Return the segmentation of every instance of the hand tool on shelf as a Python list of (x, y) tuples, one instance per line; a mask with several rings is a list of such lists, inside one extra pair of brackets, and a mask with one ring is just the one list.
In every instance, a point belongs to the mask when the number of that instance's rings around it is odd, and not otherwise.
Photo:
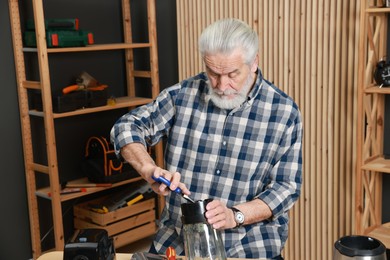
[[(87, 192), (86, 188), (64, 188), (60, 190), (60, 195), (68, 194), (72, 193)], [(51, 192), (49, 192), (46, 194), (50, 197), (52, 196)]]
[(86, 188), (103, 187), (112, 187), (112, 183), (83, 183), (69, 182), (65, 182), (61, 185), (64, 187), (69, 188)]
[(127, 206), (130, 206), (143, 199), (144, 197), (144, 195), (142, 194), (141, 194), (137, 195), (137, 196), (133, 198), (128, 201), (127, 200), (127, 204), (126, 202)]
[(63, 94), (67, 94), (76, 91), (82, 90), (99, 91), (103, 90), (108, 87), (108, 86), (104, 84), (100, 84), (96, 79), (86, 72), (82, 72), (78, 78), (77, 77), (76, 82), (78, 84), (68, 86), (63, 88), (62, 91)]
[(149, 184), (145, 182), (144, 184), (135, 187), (127, 188), (117, 193), (102, 201), (97, 204), (90, 204), (90, 209), (98, 212), (103, 213), (114, 211), (125, 206), (129, 206), (139, 201), (144, 198), (147, 193), (152, 193), (153, 191)]

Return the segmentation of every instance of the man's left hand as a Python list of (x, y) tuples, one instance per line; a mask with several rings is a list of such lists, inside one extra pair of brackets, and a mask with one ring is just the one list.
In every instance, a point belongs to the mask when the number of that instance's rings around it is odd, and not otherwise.
[(226, 229), (233, 228), (237, 225), (234, 219), (234, 215), (231, 209), (228, 208), (225, 204), (218, 200), (212, 200), (212, 201), (208, 203), (206, 207), (206, 211), (205, 215), (207, 219), (208, 223), (212, 225), (214, 229)]

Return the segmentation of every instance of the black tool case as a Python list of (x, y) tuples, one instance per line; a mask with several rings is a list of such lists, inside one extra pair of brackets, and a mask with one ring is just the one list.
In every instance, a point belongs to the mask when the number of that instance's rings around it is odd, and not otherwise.
[[(95, 91), (88, 90), (84, 90), (76, 91), (66, 94), (54, 94), (52, 100), (53, 112), (58, 113), (70, 112), (78, 109), (96, 107), (103, 106), (107, 104), (108, 92), (106, 88), (102, 90), (93, 90)], [(42, 104), (41, 95), (40, 91), (35, 91), (33, 98), (33, 105), (36, 110), (41, 111), (43, 110)]]

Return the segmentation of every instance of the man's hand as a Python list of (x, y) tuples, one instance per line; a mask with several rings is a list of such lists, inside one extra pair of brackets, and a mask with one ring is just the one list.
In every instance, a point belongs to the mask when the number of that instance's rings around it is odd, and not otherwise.
[(232, 210), (228, 208), (225, 204), (218, 200), (212, 200), (212, 201), (208, 203), (206, 207), (206, 211), (205, 215), (207, 219), (208, 223), (212, 225), (214, 229), (226, 229), (233, 228), (237, 225), (234, 219), (234, 215)]
[(187, 194), (185, 195), (190, 195), (190, 192), (184, 183), (180, 182), (181, 174), (177, 172), (172, 173), (159, 167), (156, 167), (153, 173), (150, 177), (151, 179), (152, 175), (156, 178), (162, 177), (169, 181), (171, 183), (168, 188), (167, 184), (161, 183), (161, 184), (156, 182), (152, 178), (152, 188), (156, 193), (166, 196), (170, 191), (174, 191), (178, 186), (181, 189), (182, 193)]
[[(224, 229), (235, 228), (237, 224), (234, 217), (234, 212), (223, 203), (217, 200), (213, 200), (207, 204), (206, 209), (207, 210), (205, 214), (209, 224), (210, 224), (216, 229)], [(272, 217), (272, 212), (268, 206), (262, 200), (258, 199), (254, 199), (254, 200), (239, 204), (233, 206), (242, 212), (245, 216), (245, 220), (244, 225), (247, 225), (259, 222)]]
[[(169, 194), (170, 190), (174, 190), (178, 187), (180, 187), (183, 193), (190, 196), (190, 192), (184, 184), (180, 182), (181, 175), (177, 172), (173, 173), (167, 170), (161, 168), (157, 166), (147, 151), (144, 145), (140, 143), (131, 143), (124, 146), (121, 150), (121, 155), (147, 182), (151, 184), (152, 189), (157, 193), (166, 196)], [(152, 176), (158, 177), (162, 176), (171, 182), (170, 188), (164, 184), (160, 184), (156, 182), (152, 179)]]

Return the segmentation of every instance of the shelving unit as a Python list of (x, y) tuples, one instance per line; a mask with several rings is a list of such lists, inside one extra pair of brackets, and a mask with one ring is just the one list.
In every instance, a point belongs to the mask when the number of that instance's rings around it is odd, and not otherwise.
[(359, 52), (358, 85), (357, 142), (356, 188), (356, 195), (355, 199), (356, 207), (356, 233), (368, 235), (376, 238), (383, 242), (387, 248), (390, 248), (390, 223), (383, 223), (381, 218), (382, 212), (382, 174), (390, 174), (390, 160), (384, 158), (383, 153), (384, 123), (384, 101), (385, 95), (390, 95), (390, 88), (379, 88), (373, 79), (373, 72), (378, 61), (386, 56), (387, 22), (390, 8), (383, 8), (384, 2), (380, 1), (365, 0), (361, 2)]
[[(9, 3), (15, 62), (23, 143), (23, 148), (30, 220), (31, 241), (34, 259), (42, 254), (40, 227), (40, 218), (37, 198), (41, 197), (50, 200), (52, 208), (52, 215), (55, 245), (55, 250), (64, 250), (64, 235), (62, 213), (62, 202), (70, 200), (137, 181), (140, 177), (118, 183), (109, 188), (88, 188), (86, 192), (62, 195), (60, 193), (60, 185), (55, 130), (55, 119), (69, 117), (125, 108), (131, 108), (148, 103), (158, 95), (159, 91), (158, 59), (157, 50), (156, 19), (155, 0), (147, 0), (148, 43), (134, 43), (132, 37), (130, 7), (130, 0), (122, 0), (122, 14), (124, 43), (98, 44), (84, 47), (58, 48), (47, 48), (45, 33), (43, 0), (32, 0), (32, 4), (37, 38), (37, 48), (27, 48), (23, 47), (21, 19), (18, 0), (9, 0)], [(53, 113), (51, 78), (49, 68), (49, 56), (59, 53), (90, 52), (95, 52), (98, 56), (100, 51), (110, 51), (122, 49), (126, 58), (127, 96), (116, 98), (116, 104), (78, 110), (65, 113)], [(41, 117), (44, 123), (47, 160), (47, 166), (34, 161), (34, 156), (31, 124), (30, 117)], [(24, 55), (29, 52), (36, 52), (39, 66), (39, 81), (31, 81), (26, 78), (26, 68)], [(148, 48), (150, 56), (150, 71), (138, 71), (134, 69), (134, 57), (133, 50), (137, 48)], [(151, 98), (135, 97), (135, 77), (149, 78), (151, 82)], [(28, 90), (41, 90), (43, 111), (37, 111), (30, 108), (28, 100)], [(50, 186), (42, 189), (37, 189), (36, 180), (38, 173), (48, 176)], [(158, 144), (154, 150), (157, 165), (163, 166), (163, 155), (162, 144)], [(73, 182), (84, 183), (87, 179), (73, 180)], [(51, 197), (47, 196), (50, 191)]]

